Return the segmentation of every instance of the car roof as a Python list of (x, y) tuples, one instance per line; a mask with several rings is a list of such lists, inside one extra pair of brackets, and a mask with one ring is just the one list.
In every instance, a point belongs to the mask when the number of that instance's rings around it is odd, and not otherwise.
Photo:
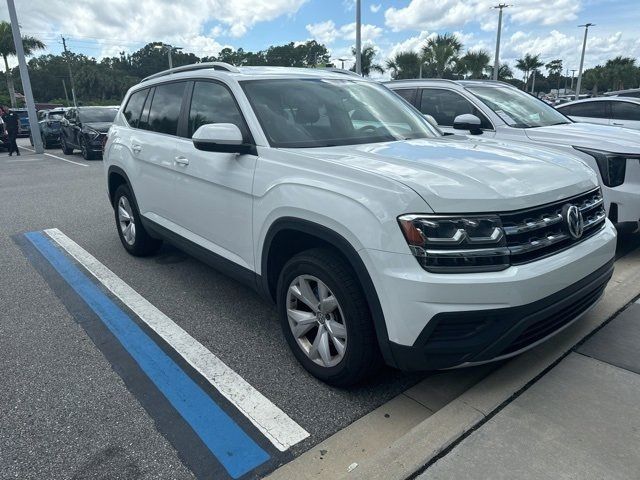
[(246, 66), (238, 67), (222, 62), (206, 62), (208, 63), (192, 64), (159, 72), (143, 79), (139, 84), (150, 84), (169, 79), (189, 79), (195, 76), (217, 78), (233, 78), (237, 81), (241, 81), (257, 79), (300, 78), (316, 78), (339, 79), (351, 78), (363, 81), (372, 81), (359, 76), (350, 71), (333, 68), (328, 69), (320, 68), (303, 68), (268, 66)]
[(561, 104), (557, 108), (588, 102), (598, 102), (605, 101), (624, 102), (631, 103), (640, 104), (640, 98), (630, 97), (592, 97), (594, 98), (589, 98), (577, 100)]
[(478, 85), (493, 87), (504, 87), (515, 88), (514, 86), (505, 82), (485, 79), (474, 79), (456, 80), (436, 78), (425, 78), (421, 79), (410, 79), (394, 80), (383, 82), (383, 83), (390, 88), (403, 86), (404, 87), (414, 87), (426, 85), (445, 85), (463, 87)]

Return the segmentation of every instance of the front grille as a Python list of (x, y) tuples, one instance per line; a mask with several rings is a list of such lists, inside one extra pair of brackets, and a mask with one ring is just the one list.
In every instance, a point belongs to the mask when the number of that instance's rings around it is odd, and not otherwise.
[[(518, 265), (534, 261), (565, 249), (588, 238), (604, 227), (606, 216), (601, 190), (597, 188), (589, 192), (574, 197), (535, 208), (500, 214), (510, 255), (512, 265)], [(579, 208), (584, 220), (584, 231), (580, 238), (574, 239), (567, 230), (562, 213), (563, 207), (568, 204), (574, 205)]]
[(602, 294), (606, 286), (606, 282), (597, 286), (561, 310), (550, 315), (528, 326), (500, 355), (504, 355), (518, 351), (546, 337), (569, 323), (579, 315), (584, 312), (596, 302)]

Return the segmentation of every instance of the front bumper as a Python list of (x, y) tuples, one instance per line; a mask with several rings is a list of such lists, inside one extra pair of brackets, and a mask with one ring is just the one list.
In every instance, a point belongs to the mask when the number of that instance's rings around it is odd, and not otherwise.
[(484, 362), (516, 354), (555, 333), (570, 323), (597, 301), (611, 276), (616, 244), (616, 232), (611, 222), (607, 220), (604, 227), (596, 234), (566, 250), (530, 263), (514, 266), (499, 272), (460, 274), (435, 274), (424, 271), (412, 255), (396, 254), (371, 250), (361, 252), (373, 280), (383, 311), (391, 356), (387, 361), (402, 370), (425, 370), (455, 367), (470, 363)]

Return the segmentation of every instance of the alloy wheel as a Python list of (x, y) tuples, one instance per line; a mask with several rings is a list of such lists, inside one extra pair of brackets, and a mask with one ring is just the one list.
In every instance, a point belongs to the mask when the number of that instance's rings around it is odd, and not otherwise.
[(287, 314), (289, 326), (298, 345), (311, 361), (323, 367), (332, 367), (338, 364), (344, 357), (347, 346), (347, 332), (344, 315), (337, 299), (325, 283), (312, 275), (300, 275), (293, 280), (289, 286), (287, 293)]
[(136, 228), (132, 208), (130, 203), (127, 197), (121, 196), (118, 202), (118, 219), (121, 232), (127, 244), (134, 245), (136, 236)]

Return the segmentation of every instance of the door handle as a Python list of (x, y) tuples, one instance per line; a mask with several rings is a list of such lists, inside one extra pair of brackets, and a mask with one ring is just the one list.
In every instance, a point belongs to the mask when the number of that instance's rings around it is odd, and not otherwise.
[(177, 156), (176, 158), (175, 156), (175, 162), (179, 165), (187, 165), (189, 164), (189, 160), (185, 157), (181, 156)]
[(133, 145), (132, 146), (132, 151), (137, 154), (141, 152), (143, 146), (135, 144)]

